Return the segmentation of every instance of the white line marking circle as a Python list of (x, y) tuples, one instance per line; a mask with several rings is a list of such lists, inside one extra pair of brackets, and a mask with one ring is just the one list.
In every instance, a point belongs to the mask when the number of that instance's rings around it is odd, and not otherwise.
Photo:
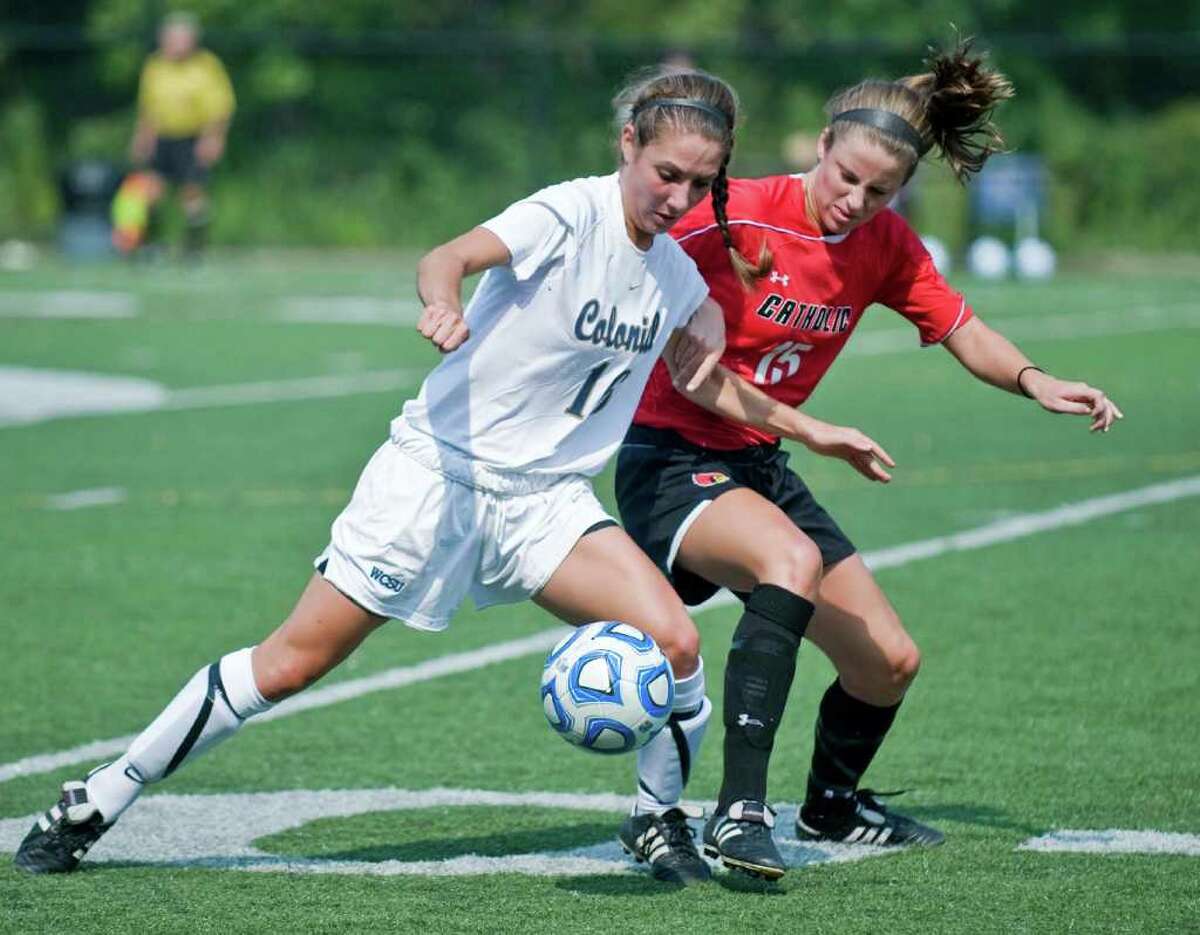
[[(542, 876), (609, 875), (637, 872), (637, 865), (622, 853), (614, 838), (621, 817), (630, 806), (627, 795), (439, 789), (416, 791), (387, 788), (358, 790), (292, 791), (212, 795), (149, 795), (139, 802), (89, 851), (88, 863), (131, 862), (148, 865), (270, 872), (387, 876), (469, 876), (502, 873)], [(613, 813), (613, 841), (566, 850), (496, 856), (461, 855), (443, 860), (404, 861), (400, 860), (370, 861), (297, 858), (269, 853), (254, 846), (256, 840), (321, 819), (387, 811), (450, 806), (479, 806), (601, 811)], [(898, 852), (880, 847), (801, 843), (792, 836), (795, 806), (781, 806), (776, 840), (789, 867), (852, 861)], [(0, 850), (14, 852), (38, 815), (0, 820)]]
[(1018, 850), (1025, 850), (1060, 853), (1170, 855), (1200, 856), (1200, 835), (1150, 830), (1107, 829), (1103, 830), (1057, 830), (1035, 838), (1031, 838), (1019, 845)]

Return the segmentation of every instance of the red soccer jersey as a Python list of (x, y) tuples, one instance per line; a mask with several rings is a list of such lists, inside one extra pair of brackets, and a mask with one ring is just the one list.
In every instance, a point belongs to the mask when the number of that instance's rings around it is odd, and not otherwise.
[[(848, 340), (868, 306), (877, 301), (899, 312), (918, 328), (922, 345), (940, 343), (973, 316), (963, 297), (945, 282), (915, 233), (900, 216), (888, 208), (846, 235), (823, 236), (806, 216), (803, 179), (798, 176), (776, 176), (760, 179), (730, 179), (727, 213), (734, 244), (745, 258), (755, 263), (765, 242), (773, 257), (772, 270), (747, 290), (736, 277), (708, 198), (697, 206), (670, 232), (696, 263), (724, 312), (728, 345), (720, 363), (778, 400), (795, 407), (807, 399)], [(674, 389), (664, 362), (657, 363), (634, 419), (638, 424), (675, 430), (694, 444), (727, 450), (776, 440), (775, 436), (718, 416), (688, 401)]]

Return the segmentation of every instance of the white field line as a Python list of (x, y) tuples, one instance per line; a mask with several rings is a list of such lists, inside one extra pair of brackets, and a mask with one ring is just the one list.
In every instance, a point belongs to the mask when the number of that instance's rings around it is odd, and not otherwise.
[[(1200, 474), (1172, 481), (1068, 504), (1042, 512), (1021, 514), (990, 523), (972, 530), (862, 553), (863, 561), (874, 571), (900, 567), (914, 561), (937, 557), (952, 552), (974, 550), (1044, 532), (1085, 523), (1098, 518), (1130, 510), (1200, 495)], [(703, 610), (735, 603), (737, 597), (724, 590), (698, 608)]]
[(1131, 854), (1200, 856), (1200, 835), (1143, 830), (1108, 829), (1104, 830), (1058, 830), (1023, 842), (1017, 849), (1044, 852), (1102, 854)]
[[(128, 862), (177, 868), (185, 866), (242, 871), (384, 876), (409, 875), (432, 876), (516, 873), (539, 875), (622, 874), (645, 873), (625, 857), (616, 840), (553, 851), (490, 856), (466, 855), (439, 860), (358, 860), (307, 858), (269, 853), (255, 846), (260, 839), (319, 820), (382, 812), (431, 808), (478, 807), (599, 811), (626, 814), (629, 801), (626, 795), (450, 789), (407, 790), (385, 787), (381, 789), (307, 790), (206, 795), (150, 794), (99, 841), (89, 855), (89, 863)], [(776, 840), (789, 867), (851, 861), (897, 853), (899, 849), (796, 841), (792, 832), (796, 806), (787, 804), (778, 806)], [(37, 815), (0, 819), (0, 852), (14, 852)]]
[[(969, 550), (1085, 522), (1124, 511), (1200, 495), (1200, 475), (1069, 504), (1048, 511), (1019, 515), (962, 533), (925, 540), (863, 554), (864, 560), (875, 570), (899, 567), (912, 562), (956, 551)], [(389, 670), (374, 676), (349, 680), (305, 693), (254, 719), (251, 723), (270, 720), (348, 700), (380, 690), (414, 684), (447, 674), (470, 671), (490, 664), (544, 652), (562, 636), (562, 628), (553, 628), (531, 636), (468, 652), (448, 655), (411, 666)], [(97, 741), (54, 753), (35, 755), (0, 766), (0, 782), (51, 771), (80, 762), (103, 759), (124, 752), (136, 735)], [(734, 602), (732, 595), (719, 595), (698, 608), (697, 612)]]
[(61, 418), (102, 414), (144, 411), (161, 407), (167, 393), (160, 383), (144, 379), (65, 370), (0, 365), (0, 427), (35, 424)]
[[(1200, 327), (1200, 306), (1196, 302), (1155, 305), (1142, 305), (1084, 313), (996, 318), (991, 322), (1009, 337), (1024, 340), (1056, 340), (1173, 329)], [(412, 326), (420, 314), (420, 304), (413, 300), (356, 295), (342, 296), (294, 296), (284, 298), (275, 317), (282, 322)], [(139, 315), (138, 297), (126, 292), (74, 290), (58, 290), (45, 292), (0, 292), (0, 318), (81, 319), (127, 319)], [(915, 330), (904, 327), (856, 335), (845, 352), (859, 357), (918, 349)]]
[(974, 529), (951, 535), (875, 551), (864, 556), (866, 563), (875, 571), (902, 566), (916, 560), (935, 557), (949, 552), (973, 550), (1051, 530), (1082, 524), (1104, 516), (1200, 495), (1200, 474), (1115, 494), (1092, 498), (1041, 512), (1023, 514), (996, 521)]
[(150, 381), (127, 378), (107, 378), (96, 374), (31, 369), (0, 366), (0, 388), (9, 395), (0, 402), (0, 428), (40, 423), (62, 418), (78, 418), (176, 410), (186, 410), (341, 397), (370, 393), (393, 391), (417, 386), (428, 371), (412, 369), (369, 371), (360, 373), (244, 383), (192, 387), (172, 390)]
[(301, 378), (288, 380), (195, 387), (168, 391), (161, 408), (171, 410), (191, 409), (337, 397), (399, 389), (415, 385), (426, 375), (426, 371), (410, 370), (384, 370), (358, 374)]
[(69, 319), (126, 319), (136, 317), (138, 313), (138, 301), (132, 294), (119, 292), (71, 291), (52, 291), (48, 292), (0, 292), (0, 318)]
[[(410, 685), (446, 675), (474, 670), (492, 664), (545, 652), (562, 637), (564, 629), (552, 628), (524, 638), (496, 644), (476, 650), (442, 656), (415, 665), (394, 668), (378, 674), (316, 688), (287, 700), (271, 710), (251, 720), (250, 724), (264, 722), (353, 699), (376, 691)], [(22, 776), (45, 773), (74, 763), (114, 756), (124, 751), (136, 736), (132, 734), (93, 742), (55, 753), (37, 755), (0, 766), (0, 783)]]
[(297, 296), (284, 299), (277, 317), (282, 321), (294, 323), (382, 325), (411, 326), (417, 322), (423, 306), (414, 300), (390, 299), (365, 296)]
[(548, 651), (567, 632), (565, 628), (554, 627), (524, 638), (491, 645), (478, 650), (442, 656), (411, 666), (395, 668), (375, 675), (334, 684), (290, 698), (251, 722), (267, 721), (353, 699), (373, 692), (410, 685), (447, 675), (470, 671), (489, 665)]
[[(83, 401), (64, 395), (65, 389), (45, 383), (49, 373), (29, 371), (44, 384), (41, 392), (64, 397), (31, 406), (28, 402), (8, 413), (0, 405), (0, 428), (68, 417), (88, 417), (166, 410), (179, 410), (349, 396), (400, 389), (414, 385), (425, 376), (425, 371), (389, 370), (357, 374), (186, 388), (172, 391), (147, 381), (117, 380), (122, 388), (111, 404), (100, 388)], [(1200, 305), (1143, 306), (1083, 315), (1031, 316), (1001, 320), (1000, 327), (1009, 336), (1026, 340), (1054, 340), (1186, 328), (1200, 328)], [(858, 334), (846, 348), (850, 356), (873, 356), (918, 349), (914, 330), (902, 328)], [(350, 305), (351, 311), (336, 320), (409, 323), (414, 320), (415, 304), (389, 300), (363, 300), (367, 306)], [(12, 382), (21, 380), (22, 368), (0, 368), (0, 378)], [(324, 320), (315, 309), (302, 310), (306, 321)], [(95, 374), (67, 374), (68, 378), (96, 378)], [(140, 393), (129, 396), (134, 383), (141, 387)]]
[[(1083, 314), (1058, 314), (1039, 316), (988, 317), (985, 312), (980, 317), (1008, 338), (1022, 342), (1099, 337), (1177, 329), (1200, 328), (1200, 303), (1191, 302), (1163, 305), (1132, 306), (1118, 310), (1104, 310)], [(848, 342), (844, 353), (854, 356), (873, 356), (920, 349), (916, 328), (902, 327), (854, 334)]]
[(65, 493), (47, 496), (44, 501), (47, 509), (58, 511), (68, 511), (98, 506), (112, 505), (123, 502), (126, 498), (126, 489), (119, 487), (102, 487), (74, 491)]
[[(1063, 313), (1057, 314), (984, 318), (1009, 338), (1022, 341), (1071, 339), (1200, 327), (1200, 303), (1187, 302), (1158, 305), (1141, 305), (1076, 314)], [(416, 301), (365, 296), (295, 296), (284, 299), (277, 317), (280, 321), (296, 323), (348, 324), (412, 326), (417, 321), (422, 307)], [(855, 334), (848, 343), (845, 353), (855, 356), (873, 356), (921, 349), (917, 332), (910, 326)]]

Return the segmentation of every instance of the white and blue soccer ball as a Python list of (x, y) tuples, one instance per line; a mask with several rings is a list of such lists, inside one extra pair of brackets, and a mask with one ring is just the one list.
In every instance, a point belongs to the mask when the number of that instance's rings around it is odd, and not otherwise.
[(674, 679), (670, 664), (652, 638), (635, 627), (619, 622), (597, 622), (576, 629), (553, 648), (546, 659), (541, 680), (541, 696), (544, 713), (552, 728), (568, 742), (594, 752), (608, 754), (629, 752), (643, 746), (663, 728), (670, 717), (675, 695)]

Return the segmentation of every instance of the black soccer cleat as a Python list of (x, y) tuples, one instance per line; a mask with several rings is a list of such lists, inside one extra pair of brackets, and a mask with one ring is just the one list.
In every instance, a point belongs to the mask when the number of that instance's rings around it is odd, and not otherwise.
[(711, 876), (710, 868), (697, 851), (694, 841), (695, 832), (688, 823), (687, 818), (703, 818), (703, 811), (678, 805), (659, 814), (629, 815), (618, 832), (618, 839), (623, 849), (639, 863), (646, 862), (655, 879), (684, 885), (707, 881)]
[(796, 836), (802, 840), (865, 844), (880, 846), (936, 846), (944, 842), (944, 833), (913, 819), (890, 810), (881, 800), (881, 796), (895, 793), (877, 793), (866, 788), (844, 797), (839, 796), (807, 801), (798, 812), (796, 822)]
[(52, 808), (39, 818), (21, 843), (13, 861), (17, 867), (30, 873), (66, 873), (75, 870), (82, 858), (97, 840), (111, 827), (112, 823), (105, 824), (97, 808), (88, 798), (85, 784), (79, 780), (63, 783), (61, 798)]
[(769, 880), (776, 880), (783, 876), (787, 868), (772, 836), (776, 813), (764, 802), (740, 800), (733, 803), (725, 814), (714, 814), (705, 826), (703, 837), (705, 855), (721, 860), (725, 866)]

